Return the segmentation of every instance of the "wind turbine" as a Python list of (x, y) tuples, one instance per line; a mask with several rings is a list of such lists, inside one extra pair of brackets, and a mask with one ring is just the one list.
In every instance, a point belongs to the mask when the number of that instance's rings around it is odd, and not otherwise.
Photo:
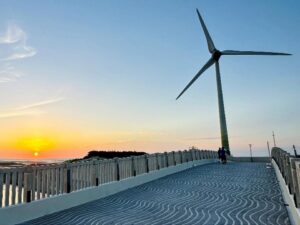
[(207, 62), (192, 79), (178, 96), (175, 100), (179, 99), (182, 94), (199, 78), (201, 74), (214, 64), (215, 64), (216, 73), (216, 77), (218, 96), (219, 115), (221, 135), (221, 139), (222, 145), (228, 152), (230, 155), (230, 150), (229, 145), (227, 128), (226, 121), (224, 105), (221, 80), (219, 65), (219, 60), (222, 55), (279, 55), (292, 55), (285, 53), (269, 52), (253, 51), (245, 51), (227, 50), (221, 51), (216, 48), (209, 33), (205, 24), (197, 8), (196, 10), (207, 41), (208, 49), (211, 54), (211, 58)]

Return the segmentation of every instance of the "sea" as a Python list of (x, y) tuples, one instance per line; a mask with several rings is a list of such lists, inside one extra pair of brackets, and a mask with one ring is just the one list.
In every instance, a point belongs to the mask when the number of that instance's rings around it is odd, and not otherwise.
[(26, 166), (31, 165), (41, 165), (57, 163), (61, 163), (69, 159), (25, 159), (27, 160), (21, 159), (0, 159), (0, 169), (9, 168), (13, 168)]

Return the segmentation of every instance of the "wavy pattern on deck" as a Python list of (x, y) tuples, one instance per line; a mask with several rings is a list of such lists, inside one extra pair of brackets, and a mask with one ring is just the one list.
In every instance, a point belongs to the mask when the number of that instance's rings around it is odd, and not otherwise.
[(146, 224), (205, 224), (209, 225), (216, 224), (228, 225), (235, 224), (237, 225), (242, 224), (276, 224), (281, 225), (286, 224), (290, 224), (287, 213), (273, 169), (267, 167), (265, 163), (230, 163), (226, 165), (214, 164), (197, 167), (153, 181), (117, 194), (57, 213), (49, 215), (22, 224), (24, 225), (51, 224), (59, 225), (60, 224), (87, 224), (91, 225), (102, 224), (120, 224), (124, 225), (137, 224), (143, 225)]

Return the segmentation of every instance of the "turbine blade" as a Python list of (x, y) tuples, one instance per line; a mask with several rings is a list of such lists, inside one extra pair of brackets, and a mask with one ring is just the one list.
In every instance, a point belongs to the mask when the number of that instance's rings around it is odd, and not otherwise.
[(223, 56), (224, 55), (292, 55), (288, 53), (269, 52), (253, 51), (243, 51), (229, 50), (225, 50), (221, 52)]
[(183, 90), (178, 96), (176, 99), (176, 100), (179, 99), (182, 94), (197, 80), (200, 75), (212, 65), (214, 64), (215, 60), (212, 58), (211, 57), (208, 61), (199, 71), (194, 77)]
[(203, 30), (204, 31), (207, 42), (208, 48), (210, 53), (213, 53), (214, 49), (215, 51), (216, 49), (213, 42), (211, 37), (204, 22), (204, 21), (201, 16), (197, 8), (196, 10)]

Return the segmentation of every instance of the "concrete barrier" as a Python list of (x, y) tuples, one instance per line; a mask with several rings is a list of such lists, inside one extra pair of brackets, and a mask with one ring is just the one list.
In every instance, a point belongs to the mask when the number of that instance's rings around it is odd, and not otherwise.
[(294, 196), (289, 193), (289, 189), (281, 173), (279, 168), (274, 160), (272, 160), (272, 165), (275, 171), (278, 182), (279, 180), (279, 185), (281, 190), (284, 201), (287, 206), (287, 209), (290, 219), (292, 225), (299, 225), (300, 223), (300, 209), (296, 207), (294, 200)]
[(160, 170), (151, 171), (148, 173), (142, 174), (134, 177), (130, 177), (126, 179), (109, 183), (107, 183), (97, 187), (92, 187), (77, 191), (72, 192), (67, 194), (63, 194), (39, 200), (24, 204), (15, 205), (3, 208), (0, 211), (1, 225), (8, 225), (15, 224), (34, 219), (42, 216), (60, 211), (76, 206), (114, 194), (127, 189), (132, 188), (137, 186), (160, 178), (168, 175), (188, 169), (195, 166), (203, 165), (217, 162), (217, 159), (206, 159), (204, 160), (192, 161), (181, 164), (174, 166), (167, 167)]

